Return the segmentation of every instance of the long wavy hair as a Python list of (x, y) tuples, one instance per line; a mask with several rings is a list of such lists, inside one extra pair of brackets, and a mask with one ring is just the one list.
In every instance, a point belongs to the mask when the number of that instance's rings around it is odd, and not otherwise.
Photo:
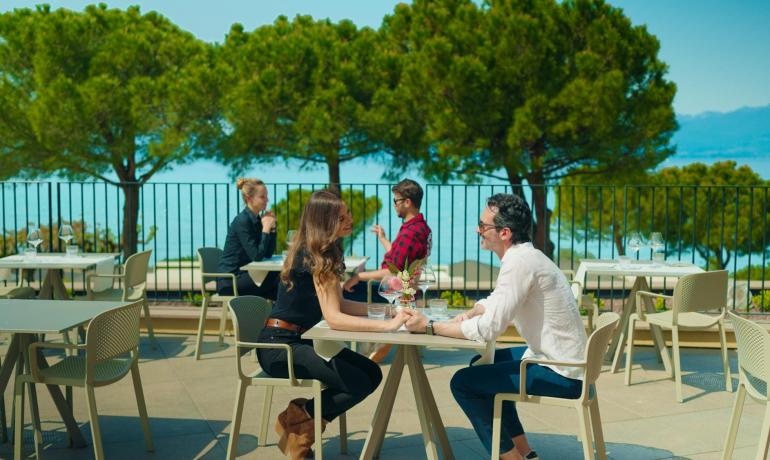
[(281, 272), (281, 280), (292, 290), (293, 284), (290, 274), (291, 270), (295, 263), (295, 258), (301, 249), (304, 253), (304, 261), (299, 261), (309, 268), (315, 281), (322, 284), (340, 280), (344, 272), (344, 259), (342, 247), (337, 236), (342, 223), (340, 217), (345, 204), (338, 195), (328, 190), (320, 190), (313, 193), (304, 208), (300, 221), (298, 230), (295, 234)]

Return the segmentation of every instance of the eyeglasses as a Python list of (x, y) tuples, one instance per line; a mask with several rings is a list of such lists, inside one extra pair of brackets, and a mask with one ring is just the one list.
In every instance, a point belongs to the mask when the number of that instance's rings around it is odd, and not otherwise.
[(498, 227), (494, 224), (489, 224), (479, 220), (477, 227), (479, 231), (483, 233), (484, 232), (488, 230), (490, 228), (496, 228)]
[(401, 202), (407, 200), (407, 198), (394, 198), (393, 201), (394, 205), (397, 205)]

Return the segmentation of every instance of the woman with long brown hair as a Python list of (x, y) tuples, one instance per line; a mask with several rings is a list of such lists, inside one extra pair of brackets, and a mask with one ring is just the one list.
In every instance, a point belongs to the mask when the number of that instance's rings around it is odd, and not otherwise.
[[(299, 225), (282, 270), (277, 299), (259, 339), (260, 342), (288, 344), (292, 347), (295, 377), (321, 380), (327, 387), (322, 393), (322, 414), (315, 414), (312, 402), (302, 398), (291, 401), (287, 409), (277, 416), (276, 430), (281, 437), (279, 446), (283, 452), (296, 460), (309, 456), (314, 437), (314, 417), (323, 417), (322, 427), (364, 399), (377, 388), (383, 377), (379, 366), (367, 358), (344, 347), (319, 357), (310, 340), (301, 339), (302, 333), (324, 319), (332, 329), (355, 331), (392, 331), (398, 329), (409, 317), (403, 312), (391, 319), (373, 320), (366, 318), (367, 304), (343, 299), (340, 282), (345, 268), (340, 239), (352, 233), (352, 218), (344, 202), (333, 192), (324, 190), (314, 192), (305, 206)], [(287, 353), (283, 350), (259, 349), (258, 358), (262, 369), (273, 377), (288, 377)]]
[[(246, 271), (241, 270), (241, 267), (253, 261), (258, 261), (272, 257), (276, 246), (276, 221), (274, 213), (266, 210), (268, 202), (267, 188), (262, 180), (251, 178), (239, 178), (235, 184), (240, 191), (245, 207), (233, 220), (229, 227), (222, 256), (219, 265), (219, 272), (236, 274), (237, 295), (256, 295), (275, 300), (279, 276), (272, 271), (258, 287)], [(217, 290), (220, 295), (230, 296), (234, 294), (233, 282), (231, 278), (220, 278), (217, 282)]]

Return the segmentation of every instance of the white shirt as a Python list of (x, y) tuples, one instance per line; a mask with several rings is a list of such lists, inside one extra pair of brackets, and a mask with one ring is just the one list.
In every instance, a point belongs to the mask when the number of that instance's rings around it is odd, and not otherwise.
[[(587, 339), (584, 327), (572, 292), (565, 276), (552, 261), (530, 243), (524, 243), (510, 247), (503, 256), (495, 288), (488, 297), (477, 302), (483, 305), (485, 312), (461, 323), (461, 329), (466, 339), (482, 341), (494, 341), (513, 322), (520, 335), (526, 340), (528, 348), (522, 357), (563, 361), (583, 361)], [(562, 376), (575, 379), (583, 379), (583, 369), (573, 367), (546, 365)]]

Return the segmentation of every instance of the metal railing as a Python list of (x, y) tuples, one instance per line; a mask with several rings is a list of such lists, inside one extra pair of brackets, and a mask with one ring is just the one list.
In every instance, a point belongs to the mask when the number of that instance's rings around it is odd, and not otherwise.
[[(429, 259), (443, 275), (438, 288), (480, 298), (492, 287), (499, 263), (493, 254), (480, 248), (475, 226), (489, 196), (496, 193), (519, 193), (534, 207), (533, 216), (542, 215), (543, 204), (548, 208), (547, 231), (535, 232), (535, 244), (540, 248), (552, 247), (551, 257), (563, 268), (576, 269), (581, 258), (617, 258), (630, 231), (661, 232), (665, 244), (664, 251), (669, 259), (690, 261), (706, 269), (726, 268), (731, 272), (733, 287), (745, 283), (756, 296), (765, 292), (768, 239), (768, 187), (696, 186), (526, 186), (515, 189), (506, 184), (463, 185), (427, 184), (421, 209), (433, 231), (433, 248)], [(235, 185), (225, 183), (147, 183), (140, 187), (138, 223), (139, 250), (153, 249), (149, 281), (155, 300), (180, 300), (198, 289), (196, 250), (200, 247), (223, 245), (229, 223), (244, 206)], [(14, 254), (25, 241), (27, 227), (42, 227), (48, 251), (60, 249), (56, 233), (59, 223), (70, 222), (76, 230), (78, 245), (88, 251), (110, 251), (120, 247), (125, 198), (121, 187), (103, 182), (3, 182), (0, 188), (0, 219), (2, 226), (2, 255)], [(368, 229), (374, 222), (383, 226), (392, 240), (401, 224), (391, 205), (392, 195), (390, 184), (345, 184), (340, 187), (358, 225), (353, 236), (345, 241), (347, 253), (370, 256), (367, 269), (377, 268), (385, 252)], [(322, 184), (269, 184), (270, 207), (277, 211), (280, 242), (288, 229), (296, 226), (304, 202), (312, 191), (326, 187)], [(595, 280), (587, 287), (603, 297), (617, 297), (625, 287), (616, 280)], [(748, 299), (734, 308), (745, 313), (754, 309)], [(545, 203), (533, 204), (536, 189), (545, 197)], [(651, 252), (647, 248), (634, 256), (649, 259)], [(671, 290), (674, 281), (666, 279), (660, 289)], [(69, 274), (73, 289), (79, 274)], [(758, 303), (770, 306), (770, 295)]]

